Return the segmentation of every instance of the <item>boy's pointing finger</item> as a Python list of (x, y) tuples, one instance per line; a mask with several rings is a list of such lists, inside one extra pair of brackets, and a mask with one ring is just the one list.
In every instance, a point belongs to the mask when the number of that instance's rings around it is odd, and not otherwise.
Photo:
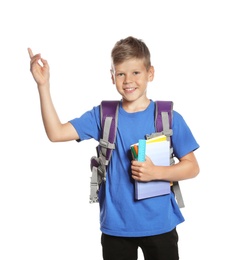
[(31, 49), (29, 48), (28, 47), (28, 52), (31, 59), (33, 57), (33, 53)]

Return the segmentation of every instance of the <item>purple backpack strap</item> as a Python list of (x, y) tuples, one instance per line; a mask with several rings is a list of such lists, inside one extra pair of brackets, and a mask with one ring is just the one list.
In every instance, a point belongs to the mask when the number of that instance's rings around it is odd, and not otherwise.
[[(162, 133), (167, 136), (167, 138), (170, 142), (171, 156), (170, 161), (171, 165), (175, 164), (173, 150), (171, 139), (172, 134), (173, 135), (172, 125), (173, 115), (173, 102), (171, 101), (155, 101), (155, 125), (156, 131), (159, 133), (163, 132)], [(178, 180), (177, 182), (173, 182), (172, 189), (175, 195), (178, 204), (180, 208), (186, 207), (185, 206)]]
[(161, 132), (163, 131), (165, 136), (171, 136), (172, 134), (172, 122), (173, 106), (173, 102), (171, 101), (155, 101), (156, 108), (155, 109), (155, 127), (157, 132)]
[(100, 110), (101, 120), (101, 126), (103, 130), (103, 134), (100, 140), (100, 150), (105, 160), (104, 162), (106, 166), (107, 165), (108, 165), (113, 149), (115, 149), (115, 143), (117, 128), (117, 120), (118, 114), (119, 102), (118, 100), (112, 101), (108, 100), (107, 102), (106, 100), (101, 102)]
[(119, 101), (102, 101), (100, 107), (101, 126), (102, 132), (98, 147), (97, 148), (97, 156), (92, 156), (90, 165), (92, 173), (90, 187), (90, 203), (98, 202), (99, 200), (98, 196), (100, 184), (104, 181), (106, 181), (106, 169), (111, 157), (113, 149), (115, 149), (115, 143), (117, 128), (117, 119), (118, 115)]

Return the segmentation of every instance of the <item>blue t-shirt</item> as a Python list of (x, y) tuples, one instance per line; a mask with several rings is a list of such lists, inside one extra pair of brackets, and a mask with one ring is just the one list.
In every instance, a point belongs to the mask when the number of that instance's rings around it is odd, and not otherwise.
[[(131, 176), (131, 158), (130, 145), (138, 142), (139, 139), (145, 138), (145, 135), (155, 132), (154, 121), (154, 112), (155, 108), (153, 100), (149, 106), (143, 111), (132, 113), (127, 113), (120, 104), (118, 116), (118, 123), (116, 139), (116, 148), (113, 153), (107, 172), (106, 179), (106, 183), (102, 183), (99, 192), (100, 218), (100, 228), (102, 232), (112, 236), (135, 237), (148, 236), (160, 234), (170, 231), (183, 221), (184, 219), (172, 192), (170, 194), (141, 200), (135, 200), (134, 191), (134, 181)], [(172, 143), (175, 156), (180, 158), (192, 151), (196, 150), (199, 146), (186, 123), (181, 115), (173, 110), (173, 130)], [(101, 131), (99, 105), (91, 110), (83, 114), (80, 118), (76, 118), (70, 121), (76, 130), (81, 141), (92, 138), (98, 141), (100, 139)]]

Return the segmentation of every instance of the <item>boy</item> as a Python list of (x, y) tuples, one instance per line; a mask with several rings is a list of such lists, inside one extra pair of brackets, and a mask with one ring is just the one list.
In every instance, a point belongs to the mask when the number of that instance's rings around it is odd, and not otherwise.
[[(112, 81), (122, 98), (120, 103), (116, 141), (116, 146), (106, 174), (106, 183), (102, 182), (99, 191), (101, 242), (103, 251), (103, 260), (137, 260), (137, 249), (141, 248), (146, 260), (179, 260), (178, 245), (178, 235), (175, 227), (184, 221), (183, 217), (177, 204), (173, 192), (167, 195), (136, 201), (134, 197), (134, 180), (143, 181), (161, 180), (172, 181), (178, 181), (196, 177), (200, 171), (194, 152), (199, 146), (181, 115), (174, 110), (173, 115), (173, 130), (172, 143), (175, 155), (179, 162), (171, 166), (155, 166), (148, 156), (145, 162), (140, 162), (130, 159), (130, 145), (137, 142), (147, 134), (155, 132), (154, 125), (154, 102), (147, 97), (147, 83), (153, 81), (155, 68), (151, 65), (149, 49), (142, 40), (130, 36), (117, 42), (111, 52), (112, 63), (111, 68)], [(101, 133), (99, 106), (95, 106), (80, 117), (73, 119), (66, 123), (61, 123), (53, 105), (50, 93), (49, 74), (49, 66), (47, 61), (42, 58), (40, 54), (34, 55), (29, 47), (28, 51), (31, 59), (31, 71), (37, 85), (40, 98), (42, 118), (48, 138), (53, 142), (76, 140), (80, 141), (92, 138), (99, 141)], [(43, 66), (39, 65), (38, 60), (42, 62)]]

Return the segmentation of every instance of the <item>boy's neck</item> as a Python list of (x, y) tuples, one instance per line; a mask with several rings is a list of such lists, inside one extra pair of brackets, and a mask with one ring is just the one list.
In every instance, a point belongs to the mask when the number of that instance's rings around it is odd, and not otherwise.
[(148, 107), (150, 103), (150, 99), (146, 98), (145, 100), (141, 101), (142, 100), (130, 101), (122, 100), (122, 106), (125, 111), (129, 113), (133, 113), (143, 111)]

